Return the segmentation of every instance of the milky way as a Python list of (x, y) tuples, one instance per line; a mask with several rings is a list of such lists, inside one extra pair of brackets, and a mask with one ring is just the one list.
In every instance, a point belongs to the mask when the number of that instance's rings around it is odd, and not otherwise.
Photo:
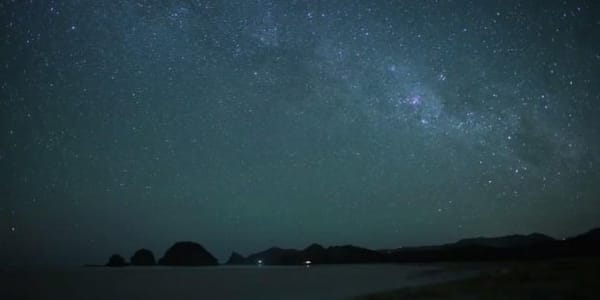
[(560, 238), (600, 225), (600, 160), (600, 10), (598, 1), (136, 1), (14, 1), (0, 4), (2, 26), (0, 96), (0, 255), (2, 264), (74, 264), (103, 261), (110, 252), (130, 253), (143, 246), (161, 253), (175, 240), (197, 240), (223, 260), (232, 249), (245, 254), (272, 246), (303, 247), (312, 242), (357, 245), (375, 248), (442, 243), (470, 236), (541, 232)]

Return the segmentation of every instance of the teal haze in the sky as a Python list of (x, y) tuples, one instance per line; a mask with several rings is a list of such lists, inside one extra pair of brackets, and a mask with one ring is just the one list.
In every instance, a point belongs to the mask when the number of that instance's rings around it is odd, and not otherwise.
[(120, 253), (127, 257), (141, 247), (152, 249), (159, 258), (174, 241), (196, 240), (222, 260), (234, 250), (246, 255), (273, 246), (302, 248), (314, 242), (325, 245), (352, 244), (376, 249), (451, 242), (466, 237), (542, 232), (559, 239), (600, 225), (600, 7), (599, 1), (245, 1), (32, 1), (1, 2), (0, 81), (0, 266), (49, 265), (75, 265), (105, 262), (109, 254)]

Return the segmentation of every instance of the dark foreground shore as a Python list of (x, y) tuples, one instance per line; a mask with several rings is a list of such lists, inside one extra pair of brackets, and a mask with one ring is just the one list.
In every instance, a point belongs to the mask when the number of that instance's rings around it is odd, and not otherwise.
[[(358, 297), (357, 300), (389, 300), (412, 299), (426, 300), (441, 299), (541, 299), (600, 299), (600, 259), (566, 259), (524, 262), (508, 262), (488, 265), (480, 276), (473, 278), (463, 279), (429, 285), (405, 288)], [(450, 272), (454, 268), (465, 267), (458, 264), (447, 267)]]

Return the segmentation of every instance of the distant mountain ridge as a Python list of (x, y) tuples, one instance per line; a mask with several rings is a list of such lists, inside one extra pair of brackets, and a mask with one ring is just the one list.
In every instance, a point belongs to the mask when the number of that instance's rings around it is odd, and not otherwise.
[(528, 235), (512, 235), (496, 237), (479, 237), (475, 238), (461, 239), (453, 245), (460, 246), (473, 245), (491, 247), (501, 248), (518, 247), (523, 247), (530, 246), (538, 244), (557, 242), (554, 238), (543, 234), (537, 233), (533, 233)]
[(463, 239), (451, 244), (434, 246), (403, 248), (388, 251), (391, 262), (427, 262), (450, 261), (480, 261), (503, 260), (540, 259), (573, 256), (595, 256), (600, 255), (600, 227), (583, 234), (563, 240), (558, 240), (543, 234), (537, 233), (526, 235), (513, 235), (494, 237), (483, 237)]
[[(562, 240), (558, 240), (540, 233), (534, 233), (526, 235), (511, 235), (495, 237), (481, 237), (462, 239), (454, 243), (439, 245), (379, 250), (375, 250), (349, 245), (325, 247), (319, 244), (314, 243), (301, 250), (272, 247), (245, 257), (237, 252), (233, 252), (225, 264), (230, 265), (304, 265), (327, 264), (384, 263), (403, 263), (453, 261), (479, 261), (533, 259), (540, 259), (573, 256), (600, 256), (600, 228), (595, 228), (585, 233)], [(193, 242), (176, 242), (159, 261), (158, 265), (177, 266), (205, 266), (218, 265), (217, 259), (201, 245)], [(154, 265), (152, 253), (148, 250), (142, 248), (132, 257), (133, 265)], [(125, 266), (130, 265), (119, 255), (113, 254), (106, 266)]]
[(377, 251), (350, 245), (338, 246), (333, 246), (326, 248), (318, 244), (313, 244), (302, 250), (290, 249), (284, 249), (277, 247), (273, 247), (263, 251), (250, 255), (244, 259), (242, 264), (252, 264), (281, 265), (321, 264), (369, 263), (386, 262), (385, 255)]
[(585, 233), (566, 239), (569, 242), (574, 243), (572, 242), (579, 243), (600, 243), (600, 228), (595, 228)]
[(252, 254), (242, 259), (238, 256), (236, 262), (228, 262), (228, 264), (251, 264), (280, 265), (299, 265), (309, 261), (313, 264), (380, 263), (434, 262), (445, 261), (477, 261), (519, 259), (538, 259), (569, 256), (600, 255), (600, 227), (583, 234), (564, 240), (558, 240), (540, 233), (534, 233), (526, 235), (519, 234), (494, 237), (481, 237), (462, 239), (454, 243), (438, 245), (380, 250), (373, 250), (350, 245), (342, 246), (333, 246), (325, 248), (318, 244), (313, 244), (302, 250), (290, 249), (284, 249), (277, 247), (272, 247), (266, 250)]

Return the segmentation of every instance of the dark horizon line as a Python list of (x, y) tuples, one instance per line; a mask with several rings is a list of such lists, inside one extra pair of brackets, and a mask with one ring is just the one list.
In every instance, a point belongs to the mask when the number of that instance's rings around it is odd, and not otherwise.
[[(318, 246), (325, 249), (349, 247), (357, 248), (379, 253), (387, 253), (389, 254), (395, 251), (416, 250), (424, 250), (429, 248), (434, 249), (441, 249), (445, 247), (457, 246), (462, 242), (481, 240), (495, 240), (508, 238), (521, 237), (525, 238), (536, 236), (547, 240), (545, 242), (566, 242), (592, 233), (596, 231), (600, 231), (600, 226), (599, 226), (569, 237), (561, 238), (558, 239), (550, 235), (538, 232), (533, 232), (526, 234), (514, 234), (491, 236), (483, 236), (467, 237), (459, 239), (453, 242), (438, 244), (431, 244), (416, 246), (401, 246), (394, 248), (380, 248), (374, 249), (356, 245), (351, 243), (325, 246), (319, 243), (314, 242), (303, 248), (287, 248), (276, 245), (271, 246), (263, 250), (243, 256), (239, 251), (230, 251), (229, 258), (221, 262), (217, 259), (217, 265), (227, 265), (232, 255), (236, 254), (246, 259), (259, 254), (275, 250), (301, 252), (313, 246)], [(184, 242), (189, 242), (198, 244), (204, 247), (204, 245), (191, 241), (187, 240), (185, 241), (176, 241), (173, 245)], [(86, 264), (83, 266), (104, 266), (106, 265), (90, 264)], [(484, 247), (495, 248), (494, 246), (478, 245)], [(160, 266), (161, 264), (157, 261), (155, 265)], [(149, 250), (146, 248), (139, 248), (137, 251), (144, 249)], [(513, 246), (508, 246), (507, 248), (515, 247)], [(168, 248), (164, 253), (168, 252)], [(130, 261), (127, 265), (131, 265)]]

